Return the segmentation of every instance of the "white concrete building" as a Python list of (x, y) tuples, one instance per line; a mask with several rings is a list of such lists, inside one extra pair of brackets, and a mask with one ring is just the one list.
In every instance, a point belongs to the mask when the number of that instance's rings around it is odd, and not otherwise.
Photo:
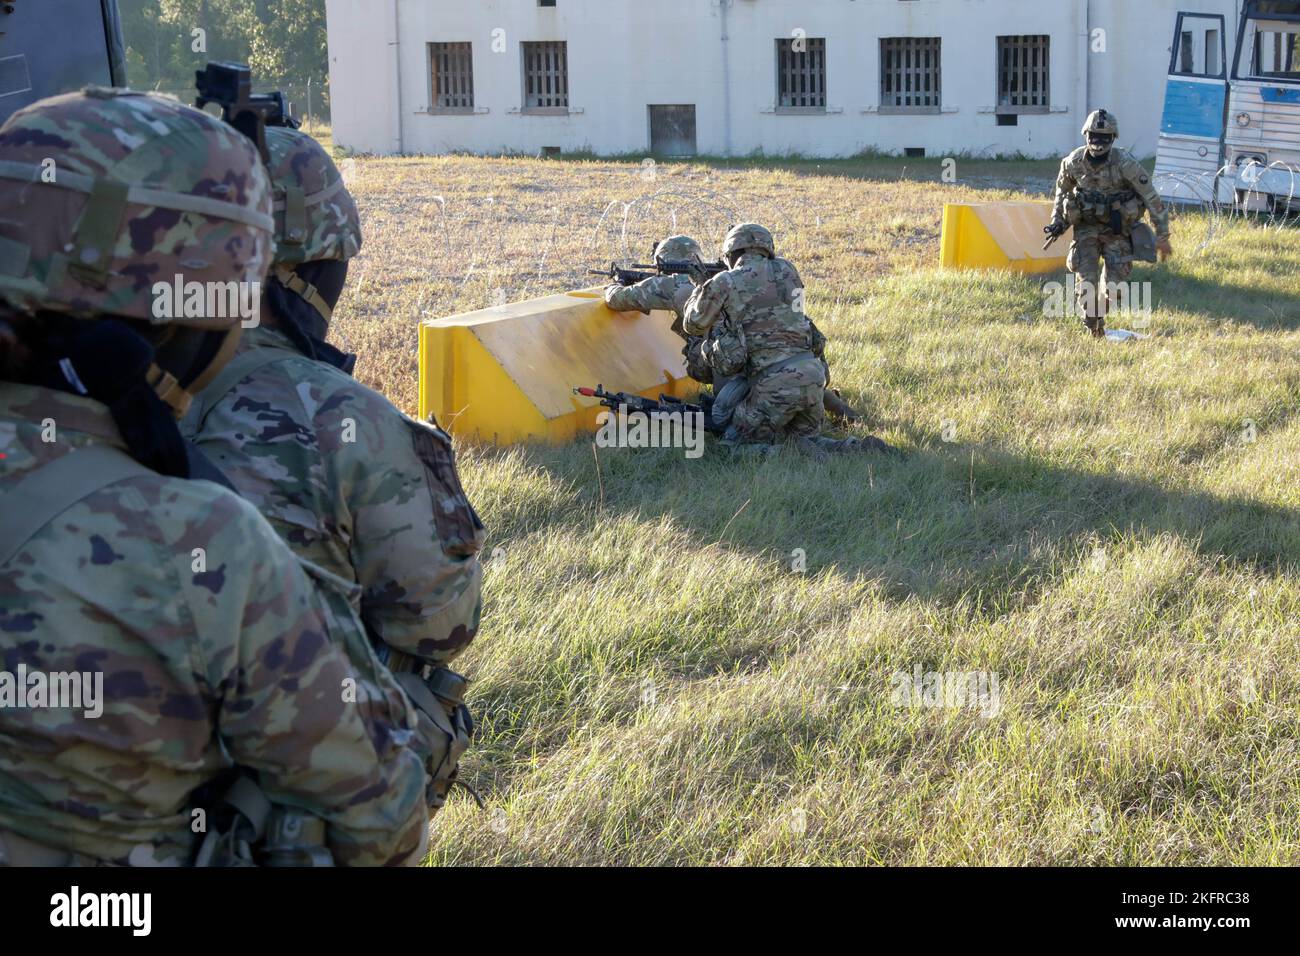
[(336, 144), (370, 153), (527, 153), (589, 150), (598, 154), (663, 154), (851, 156), (861, 151), (1057, 155), (1077, 145), (1083, 119), (1093, 107), (1114, 110), (1122, 124), (1121, 143), (1143, 157), (1155, 154), (1177, 11), (1223, 13), (1231, 50), (1240, 0), (327, 0), (332, 114)]

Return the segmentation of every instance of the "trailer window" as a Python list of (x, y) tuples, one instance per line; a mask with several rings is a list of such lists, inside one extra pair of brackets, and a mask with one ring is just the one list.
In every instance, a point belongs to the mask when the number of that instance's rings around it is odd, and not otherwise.
[(1223, 76), (1222, 34), (1222, 18), (1218, 16), (1185, 14), (1179, 16), (1171, 73), (1184, 76), (1215, 78)]
[(1293, 31), (1261, 31), (1257, 33), (1255, 39), (1252, 76), (1264, 78), (1280, 78), (1300, 80), (1300, 25)]

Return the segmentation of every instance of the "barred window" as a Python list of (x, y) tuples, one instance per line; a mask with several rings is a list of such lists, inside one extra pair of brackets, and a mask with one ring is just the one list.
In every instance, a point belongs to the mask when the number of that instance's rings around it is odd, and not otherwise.
[(563, 41), (523, 42), (524, 104), (525, 109), (567, 109), (569, 105), (567, 62), (567, 43)]
[(895, 37), (880, 39), (881, 78), (880, 95), (880, 108), (887, 111), (938, 112), (941, 106), (941, 37)]
[(474, 103), (472, 45), (468, 42), (437, 42), (428, 44), (432, 78), (432, 108), (440, 110), (473, 110)]
[(1050, 36), (1044, 35), (998, 36), (998, 112), (1045, 112), (1050, 106)]
[(788, 109), (826, 109), (826, 59), (825, 38), (780, 38), (776, 39), (777, 61), (778, 107)]

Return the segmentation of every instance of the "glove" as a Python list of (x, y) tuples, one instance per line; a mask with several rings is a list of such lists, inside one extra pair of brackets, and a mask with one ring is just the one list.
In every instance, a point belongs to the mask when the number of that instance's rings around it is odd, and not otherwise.
[(1173, 254), (1173, 248), (1169, 236), (1158, 239), (1156, 246), (1158, 257), (1160, 261), (1164, 261), (1170, 258)]
[(1043, 232), (1053, 240), (1058, 239), (1068, 230), (1069, 226), (1063, 219), (1054, 219), (1049, 226), (1044, 227)]
[(693, 285), (697, 287), (704, 285), (711, 277), (698, 257), (689, 263), (689, 270), (687, 274)]

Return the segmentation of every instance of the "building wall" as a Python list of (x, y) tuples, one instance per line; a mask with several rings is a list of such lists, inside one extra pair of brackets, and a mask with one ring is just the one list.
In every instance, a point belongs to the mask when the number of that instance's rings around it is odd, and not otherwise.
[[(869, 148), (893, 153), (917, 146), (934, 156), (958, 153), (1056, 155), (1076, 145), (1087, 110), (1103, 105), (1120, 115), (1123, 143), (1141, 155), (1154, 154), (1176, 11), (1223, 12), (1232, 43), (1238, 0), (653, 0), (558, 0), (553, 8), (522, 0), (327, 0), (334, 137), (339, 145), (371, 153), (513, 152), (535, 154), (545, 146), (607, 154), (642, 153), (649, 149), (648, 104), (694, 104), (700, 153), (848, 156)], [(878, 112), (881, 36), (937, 36), (942, 38), (942, 113), (891, 116)], [(1051, 35), (1051, 113), (1019, 116), (1018, 126), (998, 126), (996, 37), (1009, 33)], [(828, 111), (817, 115), (776, 113), (776, 40), (797, 30), (826, 39)], [(522, 114), (521, 42), (530, 40), (566, 40), (568, 48), (570, 114), (552, 117)], [(472, 42), (476, 112), (471, 115), (431, 115), (431, 89), (427, 42)], [(1105, 30), (1105, 52), (1090, 50), (1096, 29)]]

